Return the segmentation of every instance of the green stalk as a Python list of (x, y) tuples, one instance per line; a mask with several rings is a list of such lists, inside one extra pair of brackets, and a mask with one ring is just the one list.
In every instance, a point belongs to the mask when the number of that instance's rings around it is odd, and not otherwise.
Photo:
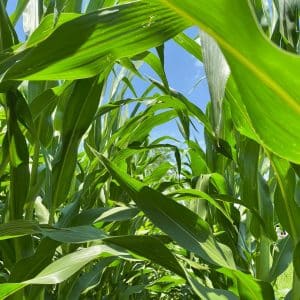
[(269, 274), (270, 268), (270, 243), (269, 239), (262, 235), (259, 242), (258, 249), (258, 254), (256, 258), (256, 278), (257, 278), (264, 281), (268, 281)]

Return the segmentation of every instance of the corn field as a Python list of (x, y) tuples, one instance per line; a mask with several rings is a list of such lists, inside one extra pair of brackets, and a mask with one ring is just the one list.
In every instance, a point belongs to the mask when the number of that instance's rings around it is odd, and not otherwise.
[[(226, 299), (261, 300), (283, 299), (300, 300), (300, 83), (299, 0), (0, 0), (0, 299), (23, 300), (126, 299)], [(165, 42), (172, 40), (204, 67), (210, 98), (204, 110), (170, 84), (165, 68)], [(163, 134), (154, 139), (150, 133), (173, 120), (177, 125), (172, 130), (180, 132), (181, 140)], [(155, 73), (155, 79), (142, 72), (145, 65)], [(193, 37), (185, 30), (197, 27), (197, 36)], [(24, 25), (25, 39), (20, 38), (19, 23)], [(192, 133), (196, 130), (203, 138), (205, 145)], [(143, 81), (143, 91), (136, 83), (136, 79)], [(13, 1), (15, 6), (12, 13), (7, 11)]]

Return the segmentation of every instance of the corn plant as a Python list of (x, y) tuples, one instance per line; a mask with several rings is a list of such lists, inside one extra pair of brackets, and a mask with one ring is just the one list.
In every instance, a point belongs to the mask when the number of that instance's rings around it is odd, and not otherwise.
[[(297, 72), (300, 66), (299, 51), (299, 3), (293, 0), (209, 0), (155, 0), (119, 1), (105, 0), (17, 1), (15, 11), (9, 16), (7, 12), (9, 0), (0, 2), (0, 140), (1, 146), (0, 169), (0, 255), (1, 267), (0, 299), (259, 299), (300, 299), (300, 201), (299, 197), (300, 155), (300, 110)], [(211, 98), (205, 112), (170, 85), (164, 67), (164, 43), (171, 39), (204, 65)], [(151, 135), (152, 129), (175, 119), (183, 139), (180, 143), (171, 136), (162, 136), (153, 141)], [(26, 39), (20, 42), (16, 26), (22, 15)], [(199, 36), (193, 39), (183, 31), (192, 26), (199, 26)], [(154, 71), (156, 78), (150, 78), (142, 71), (144, 63)], [(142, 92), (135, 85), (136, 77), (144, 83)], [(201, 132), (195, 137), (191, 127)], [(205, 148), (198, 141), (204, 136)]]

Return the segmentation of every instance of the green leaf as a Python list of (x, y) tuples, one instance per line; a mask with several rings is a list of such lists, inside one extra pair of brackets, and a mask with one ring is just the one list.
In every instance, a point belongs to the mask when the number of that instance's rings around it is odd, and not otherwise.
[[(277, 244), (275, 244), (274, 249), (273, 261), (269, 275), (269, 282), (273, 281), (281, 274), (287, 269), (292, 260), (293, 251), (293, 247), (291, 238), (289, 236), (285, 238), (280, 240), (279, 240)], [(296, 250), (295, 253), (297, 253)]]
[(137, 215), (138, 211), (136, 208), (124, 207), (114, 207), (110, 209), (105, 209), (101, 214), (94, 222), (94, 223), (99, 222), (107, 222), (122, 221), (129, 220), (133, 218)]
[(98, 285), (100, 282), (101, 277), (103, 272), (106, 267), (116, 259), (115, 257), (109, 257), (101, 259), (101, 261), (94, 265), (89, 271), (84, 273), (74, 282), (72, 287), (68, 294), (67, 296), (66, 294), (66, 299), (79, 299), (81, 293), (82, 293)]
[(237, 85), (232, 76), (230, 76), (227, 83), (225, 94), (226, 100), (229, 102), (232, 116), (232, 119), (236, 129), (243, 135), (256, 141), (261, 144), (262, 144), (261, 140), (257, 135), (251, 121), (245, 106), (243, 102), (242, 103), (242, 98), (238, 89)]
[(299, 256), (300, 250), (300, 243), (298, 243), (295, 248), (294, 251), (293, 257), (293, 261), (294, 269), (296, 273), (298, 278), (300, 278), (300, 254)]
[(284, 229), (290, 234), (295, 244), (300, 240), (300, 208), (297, 204), (294, 198), (294, 195), (296, 179), (294, 170), (291, 167), (290, 163), (273, 155), (270, 158), (273, 169), (274, 167), (275, 174), (277, 178), (278, 184), (275, 193), (275, 200), (274, 198), (275, 209), (279, 220)]
[[(248, 1), (231, 0), (225, 1), (213, 0), (208, 2), (204, 0), (197, 1), (189, 0), (185, 1), (175, 0), (160, 0), (185, 19), (199, 26), (217, 41), (229, 65), (234, 78), (237, 83), (241, 96), (256, 132), (266, 148), (280, 156), (296, 163), (300, 163), (300, 94), (297, 75), (300, 67), (300, 58), (281, 51), (269, 42), (259, 29), (255, 20)], [(280, 118), (277, 117), (280, 110)]]
[(93, 260), (99, 257), (103, 250), (105, 251), (105, 246), (94, 246), (82, 249), (75, 252), (67, 255), (55, 261), (48, 266), (34, 278), (26, 281), (25, 283), (30, 284), (56, 284), (61, 282), (65, 280), (79, 270), (88, 263)]
[(19, 283), (3, 283), (5, 284), (0, 284), (0, 299), (4, 299), (26, 286), (26, 285), (24, 282), (23, 284)]
[(123, 57), (133, 56), (150, 48), (158, 46), (178, 33), (188, 26), (189, 23), (181, 19), (177, 18), (173, 12), (159, 5), (157, 1), (149, 0), (142, 0), (101, 10), (84, 15), (69, 21), (61, 25), (47, 38), (36, 46), (24, 50), (26, 53), (22, 60), (15, 64), (5, 75), (6, 79), (20, 79), (43, 80), (66, 79), (75, 79), (91, 77), (106, 69), (106, 65), (111, 65), (116, 60)]
[(150, 219), (153, 223), (165, 232), (180, 245), (186, 249), (198, 255), (206, 261), (217, 266), (224, 266), (235, 269), (235, 264), (233, 260), (231, 251), (228, 247), (217, 242), (214, 238), (208, 224), (187, 208), (168, 198), (162, 194), (146, 186), (118, 169), (114, 164), (110, 162), (104, 157), (98, 154), (99, 158), (112, 175), (135, 201), (137, 205)]
[(9, 48), (18, 42), (17, 36), (6, 12), (4, 4), (3, 4), (1, 0), (0, 5), (0, 51)]
[(154, 54), (151, 52), (147, 51), (138, 55), (133, 58), (135, 60), (140, 60), (146, 63), (155, 71), (162, 81), (163, 82), (166, 89), (169, 89), (168, 81), (165, 72), (164, 67), (161, 60)]
[[(23, 209), (26, 202), (30, 178), (29, 167), (29, 153), (26, 139), (19, 125), (18, 121), (22, 121), (19, 118), (21, 113), (16, 110), (21, 107), (20, 102), (26, 102), (18, 90), (10, 90), (7, 94), (8, 118), (8, 128), (7, 132), (9, 147), (9, 154), (11, 170), (10, 185), (9, 210), (10, 219), (21, 219), (23, 214)], [(22, 106), (27, 108), (26, 103)], [(28, 112), (26, 109), (27, 115), (28, 117)], [(24, 116), (24, 109), (23, 114)]]
[(178, 35), (174, 37), (174, 41), (177, 43), (187, 51), (200, 61), (202, 61), (202, 50), (200, 45), (194, 40), (190, 38), (190, 37), (183, 33), (179, 33)]
[(150, 79), (153, 84), (162, 91), (167, 94), (169, 94), (168, 96), (166, 95), (158, 97), (158, 100), (163, 102), (167, 107), (171, 107), (179, 111), (181, 110), (186, 111), (192, 116), (198, 119), (205, 127), (209, 133), (213, 134), (212, 128), (210, 123), (208, 119), (201, 109), (191, 102), (182, 94), (173, 89), (167, 90), (164, 87), (161, 83), (153, 79)]
[(156, 263), (181, 276), (181, 277), (185, 278), (185, 274), (181, 266), (175, 257), (168, 248), (166, 248), (162, 242), (158, 239), (154, 237), (148, 236), (132, 236), (126, 235), (124, 236), (119, 236), (107, 238), (104, 241), (108, 243), (117, 245), (135, 253), (148, 259), (155, 263)]
[(215, 300), (235, 300), (239, 299), (236, 295), (229, 291), (213, 288), (209, 288), (200, 283), (196, 276), (192, 274), (189, 274), (186, 272), (188, 280), (191, 286), (195, 292), (200, 298), (200, 299)]
[(254, 279), (251, 275), (242, 272), (237, 270), (230, 270), (222, 268), (217, 270), (226, 275), (236, 281), (237, 290), (239, 295), (239, 299), (248, 300), (256, 299), (261, 300), (269, 299), (271, 300), (275, 299), (274, 292), (272, 287), (269, 283), (259, 280)]
[(62, 114), (62, 129), (61, 127), (62, 145), (60, 150), (57, 154), (53, 166), (52, 179), (51, 217), (53, 218), (56, 209), (65, 200), (68, 195), (72, 178), (76, 165), (78, 146), (82, 136), (88, 128), (92, 121), (99, 103), (103, 85), (103, 81), (98, 82), (99, 77), (88, 79), (76, 81), (71, 88), (71, 93), (67, 97)]
[(269, 188), (267, 184), (261, 175), (259, 175), (258, 178), (258, 201), (259, 211), (260, 215), (263, 220), (266, 220), (264, 229), (266, 234), (271, 240), (276, 241), (277, 239), (277, 235), (275, 230), (274, 221), (274, 209), (273, 205)]
[(240, 148), (239, 163), (241, 178), (242, 179), (241, 186), (241, 197), (243, 202), (247, 203), (250, 207), (258, 209), (257, 189), (258, 181), (258, 163), (259, 151), (260, 147), (259, 144), (249, 139), (242, 137), (240, 143)]
[(33, 221), (21, 220), (16, 220), (5, 224), (1, 224), (0, 227), (0, 240), (3, 240), (17, 237), (36, 233), (40, 231), (39, 227), (37, 223)]
[(168, 196), (176, 195), (180, 196), (177, 198), (187, 200), (195, 198), (198, 199), (203, 199), (210, 203), (211, 205), (215, 207), (233, 224), (233, 221), (231, 217), (226, 211), (215, 199), (204, 192), (200, 190), (188, 189), (181, 189), (177, 190), (168, 194)]
[(46, 15), (42, 20), (41, 22), (34, 32), (29, 36), (27, 41), (26, 42), (26, 47), (29, 48), (41, 42), (51, 35), (55, 28), (59, 26), (80, 16), (80, 14), (70, 13), (61, 13), (59, 17), (55, 23), (55, 18), (53, 14)]
[(50, 238), (57, 241), (64, 243), (79, 243), (86, 242), (94, 240), (100, 240), (108, 236), (105, 233), (98, 229), (92, 226), (78, 226), (66, 228), (57, 228), (44, 225), (39, 226), (36, 222), (32, 221), (24, 220), (19, 220), (15, 221), (12, 221), (8, 223), (0, 225), (0, 240), (10, 239), (22, 236), (34, 234), (41, 234)]
[(162, 162), (158, 167), (153, 170), (149, 176), (144, 178), (144, 183), (146, 184), (150, 184), (159, 182), (167, 173), (172, 167), (172, 165), (168, 162)]
[(28, 285), (33, 284), (57, 284), (62, 282), (66, 280), (79, 270), (90, 262), (100, 257), (102, 254), (115, 255), (125, 258), (129, 256), (124, 252), (119, 251), (105, 245), (99, 245), (81, 249), (75, 252), (68, 254), (61, 258), (51, 263), (36, 276), (34, 278), (24, 281), (20, 283), (6, 283), (0, 284), (0, 299), (4, 299), (18, 290)]
[(107, 236), (104, 232), (91, 226), (77, 226), (79, 227), (61, 228), (42, 228), (42, 234), (54, 240), (64, 243), (78, 243), (87, 242), (95, 240), (100, 240)]

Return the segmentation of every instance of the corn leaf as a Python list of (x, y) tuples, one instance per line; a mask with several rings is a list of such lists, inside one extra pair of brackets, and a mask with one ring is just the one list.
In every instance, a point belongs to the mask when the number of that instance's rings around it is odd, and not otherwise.
[[(217, 0), (207, 1), (203, 0), (197, 1), (189, 0), (185, 1), (175, 0), (160, 0), (187, 20), (199, 26), (217, 41), (229, 65), (251, 120), (256, 132), (265, 146), (278, 155), (296, 163), (300, 163), (300, 92), (298, 88), (298, 71), (300, 67), (300, 57), (283, 52), (270, 43), (258, 28), (248, 1), (230, 0), (221, 2)], [(280, 118), (277, 116), (280, 110)]]

